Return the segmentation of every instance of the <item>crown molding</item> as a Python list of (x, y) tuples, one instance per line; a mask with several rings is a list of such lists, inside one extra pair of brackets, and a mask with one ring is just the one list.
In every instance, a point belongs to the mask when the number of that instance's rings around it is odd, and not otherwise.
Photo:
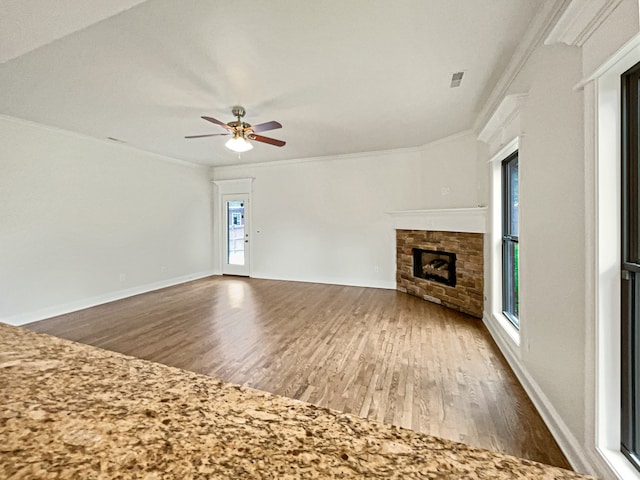
[(505, 96), (495, 110), (482, 129), (478, 134), (478, 139), (488, 144), (492, 143), (492, 140), (508, 125), (518, 116), (523, 104), (527, 98), (527, 94), (514, 94)]
[(0, 119), (16, 124), (52, 132), (69, 137), (94, 142), (114, 148), (145, 155), (167, 162), (198, 169), (207, 169), (211, 167), (200, 164), (177, 158), (171, 157), (158, 153), (137, 147), (127, 143), (121, 143), (108, 140), (69, 130), (62, 128), (40, 123), (33, 121), (0, 113)]
[(436, 146), (456, 141), (463, 138), (477, 135), (471, 130), (465, 130), (419, 146), (382, 150), (369, 151), (334, 155), (320, 156), (291, 159), (229, 165), (213, 166), (211, 167), (214, 172), (228, 171), (237, 169), (241, 170), (249, 168), (271, 167), (325, 161), (339, 161), (399, 154), (421, 153)]
[[(640, 33), (633, 37), (590, 74), (586, 76), (572, 88), (575, 91), (582, 91), (586, 85), (596, 80), (604, 75), (612, 68), (620, 63), (635, 50), (637, 55), (640, 56)], [(633, 63), (629, 62), (630, 63), (627, 68), (633, 67)]]
[(620, 4), (622, 0), (571, 0), (571, 1), (549, 33), (544, 42), (545, 46), (560, 43), (572, 46), (582, 46), (590, 37), (593, 33), (611, 13)]
[(473, 130), (478, 133), (487, 123), (508, 91), (510, 86), (533, 52), (567, 7), (571, 0), (556, 0), (543, 3), (532, 20), (527, 30), (523, 35), (521, 41), (507, 66), (495, 85), (481, 109), (474, 123)]

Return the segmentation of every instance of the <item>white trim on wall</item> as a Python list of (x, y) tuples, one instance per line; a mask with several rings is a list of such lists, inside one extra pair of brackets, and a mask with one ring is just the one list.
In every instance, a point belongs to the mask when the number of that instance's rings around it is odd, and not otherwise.
[(3, 268), (0, 280), (4, 296), (0, 313), (0, 320), (14, 324), (23, 324), (151, 291), (212, 274), (211, 255), (211, 185), (208, 181), (207, 168), (144, 152), (122, 145), (1, 115), (2, 151), (6, 191), (0, 210), (8, 235), (0, 235)]
[[(528, 350), (527, 319), (523, 314), (520, 331), (516, 330), (502, 313), (502, 276), (501, 261), (502, 223), (501, 194), (502, 184), (501, 165), (503, 160), (518, 149), (522, 158), (525, 133), (522, 127), (521, 112), (528, 98), (525, 93), (506, 96), (481, 131), (482, 138), (490, 147), (490, 158), (487, 165), (490, 170), (490, 189), (488, 239), (485, 252), (489, 275), (488, 299), (482, 319), (491, 335), (539, 412), (550, 431), (571, 464), (576, 470), (586, 472), (593, 471), (591, 464), (580, 442), (573, 434), (543, 390), (530, 373), (523, 358), (524, 352)], [(521, 292), (526, 295), (525, 284)], [(520, 265), (522, 271), (526, 265)]]
[[(252, 185), (255, 178), (237, 178), (239, 179), (217, 180), (211, 180), (216, 188), (217, 192), (215, 196), (217, 207), (214, 204), (214, 211), (218, 211), (218, 215), (214, 217), (214, 244), (213, 254), (217, 262), (215, 270), (215, 274), (222, 275), (225, 253), (225, 225), (226, 213), (224, 209), (224, 195), (230, 195), (239, 194), (248, 196), (247, 201), (248, 209), (244, 212), (248, 219), (249, 229), (253, 223), (252, 213)], [(249, 244), (249, 258), (253, 258), (253, 233), (252, 230), (249, 234), (250, 239)], [(252, 276), (252, 268), (250, 263), (249, 268), (249, 276)]]
[(622, 0), (571, 0), (570, 4), (562, 14), (546, 38), (544, 44), (549, 45), (556, 43), (562, 43), (569, 45), (582, 46), (616, 7), (620, 4)]
[(107, 145), (111, 147), (118, 148), (128, 151), (133, 151), (139, 153), (145, 154), (163, 161), (180, 165), (201, 169), (209, 169), (210, 166), (168, 156), (131, 145), (125, 142), (116, 141), (92, 136), (65, 129), (44, 124), (24, 119), (3, 114), (0, 114), (0, 119), (12, 122), (17, 124), (44, 129), (53, 132), (69, 137), (92, 141)]
[(585, 372), (586, 448), (592, 464), (597, 467), (600, 475), (607, 478), (640, 479), (640, 474), (620, 452), (620, 321), (620, 286), (621, 254), (620, 193), (621, 161), (620, 154), (621, 124), (620, 75), (640, 60), (640, 35), (636, 35), (596, 71), (596, 75), (583, 84), (585, 95), (585, 156), (587, 167), (585, 177), (585, 193), (587, 210), (586, 235), (587, 239), (586, 264), (591, 266), (585, 293), (587, 320), (586, 368)]
[(489, 331), (504, 356), (549, 429), (552, 435), (574, 469), (584, 472), (591, 471), (590, 464), (579, 442), (572, 433), (542, 389), (528, 372), (526, 367), (505, 341), (500, 328), (496, 328), (485, 311), (483, 322)]
[(568, 5), (568, 0), (556, 0), (549, 2), (545, 2), (539, 9), (529, 24), (529, 28), (521, 35), (521, 41), (504, 71), (498, 80), (475, 120), (473, 130), (479, 132), (489, 121), (505, 97), (515, 78), (520, 72), (533, 52), (550, 29), (556, 22)]
[(392, 290), (396, 290), (397, 286), (395, 281), (391, 282), (382, 280), (372, 281), (367, 278), (361, 278), (355, 277), (348, 279), (314, 275), (307, 278), (296, 277), (283, 275), (263, 274), (259, 272), (253, 272), (251, 278), (270, 280), (288, 281), (293, 282), (309, 283), (333, 285), (349, 286), (365, 288), (375, 288)]
[(471, 208), (433, 209), (392, 211), (390, 212), (385, 212), (393, 218), (395, 229), (412, 230), (445, 231), (477, 233), (486, 233), (486, 219), (487, 207), (473, 207)]
[(574, 91), (580, 91), (589, 83), (597, 80), (606, 75), (616, 68), (616, 65), (626, 62), (624, 61), (631, 56), (635, 55), (638, 49), (638, 36), (636, 35), (628, 41), (617, 51), (612, 55), (602, 64), (590, 74), (585, 76), (583, 79), (574, 86)]
[(497, 148), (508, 149), (510, 144), (514, 138), (506, 138), (509, 134), (507, 130), (508, 126), (515, 123), (517, 124), (518, 133), (520, 133), (520, 111), (527, 98), (527, 94), (506, 95), (503, 100), (486, 124), (478, 134), (478, 139), (490, 145), (493, 149)]
[(83, 299), (75, 302), (52, 306), (47, 308), (32, 312), (1, 318), (0, 321), (12, 325), (18, 326), (77, 311), (120, 300), (133, 296), (154, 291), (210, 276), (215, 273), (211, 270), (185, 275), (183, 276), (134, 287), (88, 298)]
[(520, 331), (515, 328), (502, 312), (502, 166), (502, 161), (519, 149), (519, 136), (504, 145), (489, 161), (491, 170), (490, 177), (491, 188), (489, 226), (488, 232), (489, 244), (489, 257), (485, 263), (490, 270), (490, 286), (488, 304), (489, 311), (484, 313), (485, 322), (491, 325), (490, 331), (501, 339), (505, 348), (509, 350), (511, 356), (519, 359), (521, 355), (521, 338)]
[(479, 139), (489, 145), (490, 149), (489, 170), (490, 191), (487, 232), (488, 241), (485, 247), (485, 264), (488, 271), (488, 288), (484, 317), (491, 325), (491, 331), (500, 338), (504, 347), (508, 349), (514, 358), (521, 358), (521, 332), (514, 327), (502, 313), (502, 188), (501, 161), (519, 149), (522, 132), (521, 121), (521, 110), (527, 99), (527, 94), (513, 94), (505, 96), (479, 133)]
[(501, 161), (520, 148), (520, 139), (523, 134), (521, 122), (521, 110), (528, 97), (525, 93), (505, 96), (479, 133), (479, 139), (489, 145), (490, 157), (488, 162), (489, 174), (489, 201), (487, 225), (487, 240), (485, 244), (485, 267), (487, 271), (486, 283), (489, 287), (486, 292), (485, 310), (483, 318), (496, 342), (500, 342), (501, 347), (510, 351), (510, 358), (521, 358), (521, 331), (516, 329), (502, 312), (502, 184)]
[[(501, 141), (502, 146), (489, 160), (491, 191), (490, 203), (489, 246), (489, 259), (484, 263), (490, 267), (490, 279), (489, 301), (483, 315), (483, 322), (538, 411), (563, 452), (574, 469), (584, 472), (593, 471), (583, 448), (539, 385), (531, 375), (522, 360), (522, 350), (528, 348), (526, 317), (522, 318), (520, 331), (515, 328), (502, 312), (502, 161), (510, 155), (520, 149), (520, 135), (507, 142)], [(506, 122), (520, 126), (520, 108), (527, 96), (519, 96), (516, 102), (509, 101), (509, 115), (502, 116)], [(495, 132), (484, 138), (496, 140), (496, 135), (505, 129), (496, 124)]]
[(377, 158), (375, 157), (397, 154), (407, 154), (424, 152), (434, 147), (444, 144), (456, 141), (475, 134), (472, 130), (464, 130), (464, 131), (453, 134), (416, 147), (410, 147), (382, 150), (359, 152), (344, 154), (299, 158), (253, 163), (243, 163), (232, 165), (224, 165), (212, 167), (214, 174), (219, 171), (230, 172), (237, 170), (245, 170), (248, 168), (267, 168), (276, 166), (291, 165), (318, 162), (327, 162), (340, 161), (363, 158)]

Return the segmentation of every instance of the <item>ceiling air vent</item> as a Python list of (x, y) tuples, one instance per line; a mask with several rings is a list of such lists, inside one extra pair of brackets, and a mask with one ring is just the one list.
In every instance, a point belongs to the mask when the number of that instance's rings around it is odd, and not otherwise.
[(450, 88), (455, 88), (460, 86), (464, 73), (465, 72), (457, 72), (452, 74), (451, 82), (450, 84)]

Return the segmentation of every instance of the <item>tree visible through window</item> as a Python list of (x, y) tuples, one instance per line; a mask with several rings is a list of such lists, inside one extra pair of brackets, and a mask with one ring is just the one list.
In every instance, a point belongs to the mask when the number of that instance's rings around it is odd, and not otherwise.
[(519, 230), (519, 190), (518, 167), (518, 153), (517, 151), (502, 161), (502, 218), (503, 222), (502, 263), (502, 306), (504, 314), (515, 327), (519, 329), (519, 244), (518, 240)]

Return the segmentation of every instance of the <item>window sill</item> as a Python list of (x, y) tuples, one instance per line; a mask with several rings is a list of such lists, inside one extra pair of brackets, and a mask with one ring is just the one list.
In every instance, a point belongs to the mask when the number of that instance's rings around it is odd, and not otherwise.
[(624, 455), (619, 451), (607, 448), (598, 449), (598, 453), (603, 457), (607, 464), (619, 479), (630, 480), (640, 480), (640, 472), (634, 468), (634, 467)]
[(510, 356), (514, 357), (514, 360), (520, 361), (521, 353), (520, 345), (521, 341), (520, 332), (515, 328), (502, 312), (493, 312), (485, 314), (484, 321), (489, 331), (501, 350), (507, 350)]
[(503, 312), (498, 313), (493, 315), (496, 320), (517, 348), (520, 346), (520, 331), (517, 329)]

